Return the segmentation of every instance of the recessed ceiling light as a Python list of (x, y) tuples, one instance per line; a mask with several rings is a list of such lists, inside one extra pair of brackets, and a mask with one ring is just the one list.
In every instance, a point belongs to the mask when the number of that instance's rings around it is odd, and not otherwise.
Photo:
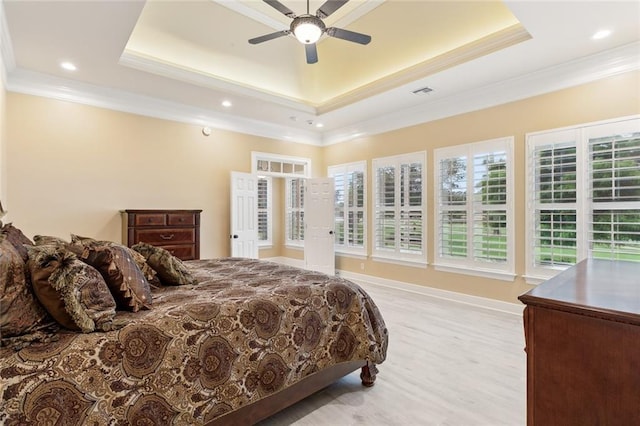
[(61, 68), (62, 68), (69, 71), (73, 71), (77, 70), (77, 68), (73, 63), (69, 62), (64, 62), (60, 63)]
[(600, 30), (593, 34), (591, 38), (594, 40), (597, 40), (605, 38), (609, 36), (612, 32), (611, 30)]
[(232, 105), (232, 104), (229, 100), (225, 100), (222, 102), (222, 106), (226, 108), (231, 107)]
[(316, 123), (316, 127), (318, 128), (322, 128), (324, 125), (321, 123)]

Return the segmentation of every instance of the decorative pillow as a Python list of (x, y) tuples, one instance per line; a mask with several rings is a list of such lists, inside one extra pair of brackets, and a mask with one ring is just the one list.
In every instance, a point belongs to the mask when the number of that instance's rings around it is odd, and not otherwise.
[(157, 272), (162, 284), (169, 285), (191, 285), (198, 283), (186, 267), (181, 260), (172, 255), (165, 249), (141, 242), (131, 247), (146, 258), (146, 262)]
[(67, 247), (82, 260), (99, 271), (105, 280), (116, 302), (119, 309), (136, 312), (142, 309), (150, 309), (152, 298), (148, 283), (128, 252), (119, 247), (106, 245), (95, 245), (89, 246), (71, 245)]
[(80, 259), (98, 270), (109, 287), (119, 309), (136, 312), (142, 309), (151, 309), (151, 288), (140, 270), (127, 252), (118, 247), (100, 246), (85, 247), (76, 245), (69, 245), (69, 250), (73, 251)]
[(104, 241), (98, 240), (88, 237), (84, 237), (73, 234), (71, 234), (72, 244), (79, 245), (86, 247), (104, 246), (119, 247), (127, 251), (134, 260), (137, 266), (139, 267), (150, 286), (159, 286), (160, 284), (156, 271), (147, 264), (145, 258), (137, 252), (124, 245), (109, 241)]
[(150, 286), (158, 287), (161, 284), (156, 272), (146, 261), (145, 257), (136, 251), (131, 248), (113, 243), (111, 244), (124, 248), (132, 257), (137, 265), (140, 269), (147, 280)]
[(24, 261), (10, 242), (5, 237), (0, 235), (0, 337), (5, 338), (18, 336), (32, 332), (41, 326), (53, 323), (51, 318), (33, 294)]
[(47, 244), (59, 245), (64, 246), (69, 244), (70, 243), (66, 241), (63, 239), (58, 237), (52, 236), (35, 235), (33, 238), (35, 243), (35, 245), (49, 245)]
[(11, 243), (18, 253), (22, 258), (25, 263), (28, 257), (27, 252), (25, 245), (33, 245), (33, 242), (27, 237), (23, 234), (21, 230), (15, 227), (9, 222), (0, 229), (0, 234), (3, 234), (7, 240)]
[(31, 275), (34, 292), (40, 301), (55, 320), (66, 328), (87, 333), (96, 330), (107, 331), (113, 329), (116, 304), (103, 278), (96, 269), (78, 259), (74, 254), (60, 246), (50, 245), (28, 246), (29, 258), (28, 265)]

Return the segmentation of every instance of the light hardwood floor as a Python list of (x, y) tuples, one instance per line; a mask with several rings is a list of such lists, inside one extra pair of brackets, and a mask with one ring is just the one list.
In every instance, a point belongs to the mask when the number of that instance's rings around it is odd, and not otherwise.
[(526, 359), (521, 315), (493, 310), (407, 291), (370, 284), (361, 284), (372, 297), (382, 313), (390, 333), (390, 342), (386, 361), (380, 365), (376, 383), (371, 389), (362, 387), (357, 373), (353, 373), (314, 395), (260, 423), (260, 426), (293, 425), (303, 426), (326, 425), (346, 426), (351, 425), (402, 425), (475, 426), (524, 425), (526, 421)]

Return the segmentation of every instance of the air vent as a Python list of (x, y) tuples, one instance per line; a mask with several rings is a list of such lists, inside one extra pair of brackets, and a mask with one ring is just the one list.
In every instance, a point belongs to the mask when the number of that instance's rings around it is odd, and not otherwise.
[(433, 91), (433, 89), (429, 87), (424, 87), (413, 91), (412, 93), (416, 95), (423, 95)]

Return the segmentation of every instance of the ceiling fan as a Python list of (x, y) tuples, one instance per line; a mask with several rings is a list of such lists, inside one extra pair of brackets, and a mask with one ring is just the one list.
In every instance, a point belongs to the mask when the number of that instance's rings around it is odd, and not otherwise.
[(294, 12), (277, 0), (262, 0), (266, 3), (293, 20), (290, 25), (290, 29), (271, 33), (248, 40), (250, 44), (257, 44), (287, 35), (292, 34), (302, 43), (305, 45), (306, 59), (308, 64), (312, 64), (318, 62), (316, 43), (323, 34), (333, 37), (365, 45), (371, 41), (371, 36), (335, 27), (331, 27), (327, 28), (322, 20), (329, 16), (350, 0), (328, 0), (317, 10), (315, 15), (309, 14), (309, 0), (307, 0), (307, 13), (302, 15), (296, 16)]

